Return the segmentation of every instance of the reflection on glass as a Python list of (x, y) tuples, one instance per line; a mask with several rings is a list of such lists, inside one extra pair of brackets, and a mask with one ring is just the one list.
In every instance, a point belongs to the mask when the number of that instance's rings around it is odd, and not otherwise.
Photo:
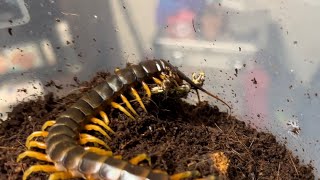
[(0, 3), (0, 29), (24, 24), (28, 23), (30, 19), (30, 17), (24, 2), (23, 0), (1, 0)]

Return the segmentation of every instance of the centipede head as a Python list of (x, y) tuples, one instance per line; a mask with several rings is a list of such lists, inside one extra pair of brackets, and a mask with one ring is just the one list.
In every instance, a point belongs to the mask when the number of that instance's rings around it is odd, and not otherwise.
[[(194, 74), (192, 75), (193, 79), (191, 79), (188, 77), (176, 67), (171, 64), (167, 61), (163, 60), (160, 60), (166, 68), (168, 73), (169, 73), (169, 77), (176, 79), (176, 80), (174, 81), (179, 82), (178, 86), (183, 87), (186, 89), (184, 90), (188, 90), (187, 86), (188, 87), (189, 86), (189, 92), (191, 89), (195, 89), (197, 92), (198, 98), (200, 102), (200, 99), (198, 91), (199, 90), (216, 99), (221, 102), (229, 108), (231, 114), (232, 107), (231, 109), (231, 106), (217, 96), (214, 95), (206, 90), (202, 87), (204, 82), (205, 76), (203, 72), (200, 72), (199, 75)], [(182, 81), (188, 82), (184, 85)]]

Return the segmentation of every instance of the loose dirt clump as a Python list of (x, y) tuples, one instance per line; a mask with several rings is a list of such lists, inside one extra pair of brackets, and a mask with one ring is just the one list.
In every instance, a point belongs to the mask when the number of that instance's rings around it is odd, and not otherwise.
[[(312, 165), (302, 165), (296, 157), (282, 144), (278, 143), (272, 134), (257, 131), (248, 126), (243, 122), (233, 117), (229, 117), (226, 113), (220, 112), (218, 108), (210, 106), (206, 101), (193, 105), (171, 96), (154, 95), (151, 102), (146, 103), (148, 114), (139, 110), (139, 116), (135, 121), (116, 111), (111, 111), (111, 128), (117, 133), (111, 137), (113, 142), (108, 142), (115, 155), (121, 155), (125, 161), (141, 153), (147, 153), (151, 159), (151, 168), (160, 169), (172, 174), (188, 170), (198, 170), (203, 177), (214, 174), (224, 179), (314, 179), (313, 169)], [(23, 102), (15, 106), (8, 115), (8, 119), (0, 124), (0, 179), (21, 179), (23, 173), (29, 166), (40, 162), (28, 157), (17, 164), (16, 160), (18, 154), (26, 150), (25, 145), (25, 140), (32, 132), (40, 130), (44, 122), (55, 118), (57, 114), (63, 111), (74, 102), (81, 97), (83, 93), (99, 83), (109, 74), (100, 72), (90, 81), (79, 84), (78, 91), (61, 98), (55, 98), (53, 94), (49, 94), (35, 101)], [(44, 179), (48, 177), (46, 173), (33, 173), (29, 179)], [(142, 164), (149, 167), (148, 162)]]

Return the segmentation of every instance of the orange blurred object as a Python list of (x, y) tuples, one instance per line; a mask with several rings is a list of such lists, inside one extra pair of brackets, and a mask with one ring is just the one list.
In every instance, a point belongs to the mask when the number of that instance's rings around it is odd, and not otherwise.
[(0, 74), (3, 74), (7, 72), (8, 68), (9, 68), (8, 63), (6, 58), (2, 56), (0, 56)]
[(193, 20), (195, 17), (195, 13), (189, 10), (181, 10), (174, 16), (169, 17), (167, 21), (168, 25), (168, 35), (173, 38), (178, 38), (193, 39), (195, 36), (195, 34), (193, 26)]
[(25, 52), (17, 51), (18, 52), (14, 52), (11, 57), (11, 63), (12, 61), (13, 65), (17, 65), (24, 69), (29, 69), (33, 67), (34, 65), (35, 58), (36, 58), (34, 54), (29, 52)]
[(208, 40), (213, 40), (218, 36), (221, 31), (222, 27), (222, 17), (218, 15), (208, 14), (204, 14), (201, 18), (201, 28), (203, 35), (204, 38)]

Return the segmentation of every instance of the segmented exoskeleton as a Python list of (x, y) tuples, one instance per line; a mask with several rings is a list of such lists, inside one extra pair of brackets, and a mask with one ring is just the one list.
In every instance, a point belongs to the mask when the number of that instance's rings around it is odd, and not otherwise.
[[(87, 93), (64, 112), (58, 115), (56, 120), (48, 121), (43, 125), (42, 130), (32, 133), (27, 139), (26, 144), (27, 150), (19, 155), (17, 161), (19, 161), (27, 156), (52, 163), (49, 165), (34, 165), (24, 172), (23, 180), (25, 179), (33, 172), (41, 171), (51, 173), (48, 179), (66, 179), (74, 177), (81, 177), (87, 179), (127, 179), (181, 179), (187, 177), (193, 177), (199, 173), (196, 171), (189, 171), (176, 174), (170, 176), (166, 173), (139, 166), (138, 163), (149, 158), (144, 154), (139, 155), (128, 162), (114, 156), (105, 142), (98, 138), (89, 134), (83, 133), (83, 130), (94, 130), (99, 132), (110, 140), (111, 139), (106, 132), (115, 133), (109, 126), (109, 120), (107, 114), (104, 110), (109, 107), (118, 109), (134, 120), (138, 114), (124, 94), (129, 92), (139, 104), (144, 111), (147, 111), (140, 95), (135, 88), (139, 86), (144, 90), (147, 98), (151, 98), (151, 94), (173, 89), (180, 91), (188, 91), (192, 89), (200, 90), (221, 101), (231, 109), (229, 105), (217, 97), (209, 93), (201, 87), (204, 79), (202, 74), (199, 77), (193, 76), (193, 81), (175, 67), (166, 61), (162, 60), (147, 60), (135, 65), (129, 65), (125, 68), (115, 70), (115, 74), (110, 76), (103, 82)], [(85, 146), (88, 142), (104, 146), (107, 150), (93, 146)], [(36, 137), (44, 137), (45, 143), (32, 140)], [(32, 150), (32, 148), (39, 148), (45, 150), (45, 154)], [(126, 108), (115, 101), (120, 98), (126, 106)], [(146, 84), (151, 80), (156, 86), (150, 89), (150, 85)]]

